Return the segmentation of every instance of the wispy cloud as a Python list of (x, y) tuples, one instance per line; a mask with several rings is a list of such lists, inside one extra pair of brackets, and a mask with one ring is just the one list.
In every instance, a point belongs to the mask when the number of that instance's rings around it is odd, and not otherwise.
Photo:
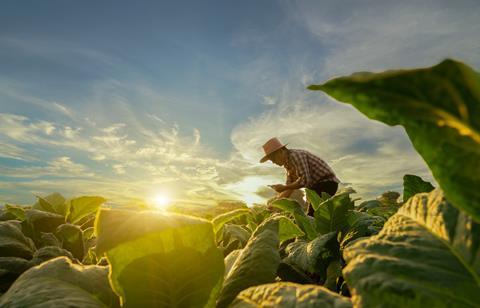
[(20, 160), (28, 161), (36, 159), (34, 157), (28, 154), (28, 152), (21, 148), (12, 144), (4, 143), (5, 142), (0, 142), (0, 157), (9, 158), (19, 160)]
[[(474, 65), (479, 65), (480, 37), (479, 10), (469, 10), (468, 6), (446, 7), (432, 1), (419, 6), (417, 2), (391, 4), (376, 4), (366, 5), (353, 2), (347, 11), (334, 2), (318, 2), (307, 1), (287, 4), (292, 19), (306, 28), (327, 51), (319, 66), (302, 59), (290, 67), (298, 67), (291, 70), (289, 78), (278, 80), (271, 88), (282, 89), (274, 108), (236, 127), (232, 133), (232, 143), (243, 158), (253, 167), (261, 154), (261, 144), (275, 135), (292, 146), (290, 147), (307, 149), (319, 155), (328, 161), (343, 181), (352, 185), (363, 197), (372, 197), (386, 190), (401, 190), (402, 176), (406, 173), (417, 174), (429, 180), (433, 180), (423, 160), (414, 150), (402, 128), (390, 127), (368, 119), (349, 106), (334, 103), (318, 92), (308, 93), (299, 84), (305, 85), (321, 82), (330, 77), (366, 70), (376, 71), (394, 68), (432, 65), (446, 57), (457, 57)], [(258, 65), (263, 73), (256, 76), (248, 75), (250, 83), (262, 82), (262, 77), (272, 72), (268, 64)]]
[(90, 171), (88, 167), (82, 164), (74, 162), (70, 157), (66, 156), (58, 157), (49, 162), (44, 166), (20, 167), (8, 167), (0, 166), (0, 170), (3, 177), (35, 179), (48, 176), (58, 178), (86, 178), (95, 176), (94, 172)]
[[(64, 99), (33, 89), (32, 84), (45, 84), (38, 81), (24, 82), (2, 75), (0, 85), (0, 157), (8, 162), (0, 166), (0, 196), (2, 201), (14, 201), (22, 196), (59, 191), (67, 195), (100, 194), (117, 203), (134, 202), (163, 190), (170, 191), (173, 199), (203, 203), (224, 198), (236, 198), (257, 203), (273, 193), (265, 184), (284, 181), (284, 170), (269, 164), (258, 164), (262, 153), (261, 145), (274, 135), (294, 148), (303, 148), (319, 155), (329, 162), (343, 182), (351, 184), (363, 197), (372, 197), (387, 189), (400, 190), (403, 173), (414, 173), (431, 180), (428, 168), (412, 147), (402, 128), (390, 127), (368, 119), (350, 106), (333, 102), (321, 93), (304, 90), (307, 85), (357, 71), (376, 71), (393, 68), (431, 65), (446, 57), (455, 57), (480, 67), (480, 11), (475, 1), (458, 1), (452, 4), (435, 1), (404, 1), (396, 3), (381, 1), (304, 1), (298, 2), (286, 1), (284, 14), (272, 33), (250, 27), (242, 27), (224, 44), (233, 48), (222, 52), (236, 54), (227, 60), (207, 56), (199, 62), (226, 79), (241, 91), (232, 94), (228, 88), (222, 95), (216, 87), (202, 88), (209, 76), (194, 77), (190, 85), (197, 87), (175, 95), (167, 88), (157, 88), (169, 78), (156, 75), (149, 81), (142, 79), (134, 68), (139, 62), (129, 63), (120, 57), (66, 41), (47, 38), (30, 39), (0, 36), (0, 47), (22, 55), (36, 63), (49, 64), (46, 72), (57, 79), (51, 64), (61, 71), (76, 72), (88, 81), (73, 79), (77, 93)], [(231, 151), (220, 155), (211, 139), (212, 135), (230, 137)], [(104, 73), (119, 67), (123, 68), (123, 74)], [(237, 106), (245, 97), (250, 101), (248, 106)], [(197, 99), (200, 92), (208, 93), (203, 100)], [(224, 116), (231, 109), (234, 115)]]

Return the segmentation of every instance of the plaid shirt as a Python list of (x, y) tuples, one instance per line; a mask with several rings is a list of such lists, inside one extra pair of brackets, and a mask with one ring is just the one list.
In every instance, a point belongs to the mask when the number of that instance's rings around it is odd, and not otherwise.
[(285, 167), (287, 170), (287, 184), (289, 184), (300, 178), (302, 186), (308, 188), (313, 186), (317, 183), (323, 181), (333, 181), (340, 183), (339, 179), (335, 175), (333, 171), (325, 161), (305, 150), (289, 149), (288, 151), (289, 155)]

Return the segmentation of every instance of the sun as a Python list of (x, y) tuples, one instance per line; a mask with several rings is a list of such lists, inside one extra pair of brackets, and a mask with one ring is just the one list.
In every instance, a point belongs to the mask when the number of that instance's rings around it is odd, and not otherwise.
[(153, 198), (153, 202), (156, 208), (161, 209), (163, 210), (167, 208), (171, 201), (169, 197), (164, 193), (158, 193), (160, 194), (156, 194)]

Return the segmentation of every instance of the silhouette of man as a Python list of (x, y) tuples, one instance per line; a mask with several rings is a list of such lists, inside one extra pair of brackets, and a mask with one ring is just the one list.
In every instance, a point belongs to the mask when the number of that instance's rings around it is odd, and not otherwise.
[[(261, 164), (268, 160), (272, 161), (275, 165), (283, 166), (287, 172), (286, 184), (282, 184), (270, 185), (275, 191), (279, 193), (278, 197), (288, 198), (294, 190), (302, 188), (308, 188), (314, 190), (319, 196), (323, 192), (328, 193), (331, 197), (337, 192), (339, 181), (334, 172), (323, 159), (305, 150), (293, 149), (288, 149), (276, 138), (272, 138), (263, 145), (265, 155), (260, 161)], [(308, 215), (313, 216), (314, 210), (310, 204), (308, 210)]]

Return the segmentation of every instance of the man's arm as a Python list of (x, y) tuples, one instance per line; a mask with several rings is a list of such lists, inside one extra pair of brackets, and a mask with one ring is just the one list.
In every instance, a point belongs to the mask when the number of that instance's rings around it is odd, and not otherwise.
[(295, 182), (285, 185), (284, 186), (284, 190), (293, 190), (298, 189), (303, 187), (303, 182), (302, 178), (299, 177)]
[(304, 187), (302, 182), (303, 182), (302, 178), (296, 178), (298, 179), (294, 182), (286, 185), (281, 184), (271, 185), (269, 186), (272, 188), (276, 191), (280, 193), (284, 192), (285, 191), (298, 189)]
[(294, 190), (286, 190), (282, 192), (277, 195), (277, 198), (289, 198), (291, 194), (292, 194)]

